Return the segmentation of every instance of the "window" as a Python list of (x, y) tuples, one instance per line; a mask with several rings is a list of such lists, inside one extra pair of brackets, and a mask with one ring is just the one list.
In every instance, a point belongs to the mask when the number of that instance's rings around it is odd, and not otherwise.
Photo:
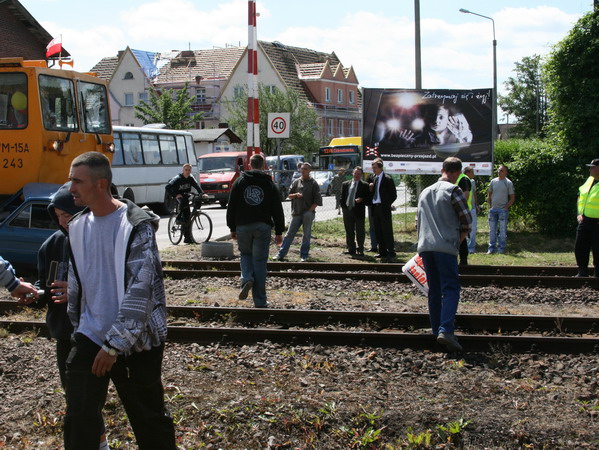
[(48, 204), (29, 204), (11, 221), (10, 226), (24, 228), (49, 229), (57, 229), (57, 227), (47, 211)]
[(344, 122), (343, 120), (339, 120), (339, 136), (343, 136), (344, 134)]
[(0, 73), (0, 129), (6, 129), (23, 128), (27, 127), (28, 122), (27, 107), (28, 98), (27, 81), (27, 75), (24, 73)]
[(333, 119), (328, 119), (327, 124), (327, 134), (328, 136), (332, 136), (333, 134)]
[(125, 97), (124, 106), (134, 106), (134, 97), (132, 93), (125, 93), (124, 95)]
[(245, 92), (245, 88), (242, 86), (235, 86), (234, 89), (233, 94), (234, 92), (234, 97), (243, 96)]
[(196, 88), (196, 103), (199, 104), (205, 104), (206, 102), (206, 89), (204, 88)]
[(330, 102), (331, 100), (331, 92), (329, 87), (325, 87), (325, 100), (326, 102)]
[(274, 85), (267, 85), (269, 86), (265, 86), (265, 90), (270, 93), (272, 94), (276, 93), (277, 89), (278, 88)]
[(123, 154), (123, 150), (121, 142), (121, 136), (118, 132), (114, 134), (114, 139), (115, 151), (113, 157), (112, 164), (113, 168), (115, 166), (120, 166), (124, 164)]
[(177, 151), (175, 140), (175, 136), (171, 135), (160, 135), (160, 147), (162, 158), (162, 164), (178, 164)]
[(351, 136), (355, 136), (354, 129), (354, 121), (349, 121), (349, 135)]
[(337, 92), (337, 102), (339, 103), (343, 103), (343, 91), (342, 89), (338, 89)]
[(348, 96), (350, 105), (355, 103), (355, 92), (353, 90), (349, 90), (351, 91), (348, 91)]
[(107, 109), (108, 100), (105, 86), (99, 84), (79, 81), (78, 86), (78, 95), (80, 102), (81, 116), (81, 121), (85, 132), (95, 133), (108, 134), (112, 131)]
[(138, 98), (139, 102), (144, 101), (142, 102), (147, 102), (148, 100), (148, 93), (146, 92), (141, 92), (138, 94)]
[(71, 80), (45, 75), (39, 75), (40, 92), (40, 96), (44, 126), (47, 130), (64, 131), (73, 131), (78, 129), (78, 124), (75, 106), (75, 98), (73, 82)]
[(130, 72), (126, 72), (125, 76), (124, 77), (125, 80), (130, 80), (134, 79), (133, 74)]
[(185, 137), (183, 136), (176, 136), (177, 151), (179, 160), (179, 163), (183, 164), (188, 162), (188, 158), (187, 155)]
[(125, 165), (142, 165), (143, 161), (141, 143), (140, 139), (138, 134), (134, 133), (122, 133), (122, 142), (124, 158)]
[(158, 136), (150, 134), (142, 134), (142, 146), (145, 164), (149, 164), (156, 165), (161, 163), (160, 150), (158, 140)]

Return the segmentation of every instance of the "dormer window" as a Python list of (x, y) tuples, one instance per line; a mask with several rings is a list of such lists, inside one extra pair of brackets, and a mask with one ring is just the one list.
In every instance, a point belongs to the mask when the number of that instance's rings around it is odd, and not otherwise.
[(124, 77), (125, 80), (129, 80), (134, 79), (133, 74), (130, 72), (126, 72), (125, 76)]

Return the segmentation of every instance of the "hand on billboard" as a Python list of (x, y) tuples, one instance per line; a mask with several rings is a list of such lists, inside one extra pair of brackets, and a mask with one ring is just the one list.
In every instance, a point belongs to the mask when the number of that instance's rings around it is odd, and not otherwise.
[(470, 130), (468, 122), (463, 114), (456, 114), (448, 118), (447, 129), (457, 138), (458, 142), (463, 143), (471, 143), (473, 138), (472, 133)]

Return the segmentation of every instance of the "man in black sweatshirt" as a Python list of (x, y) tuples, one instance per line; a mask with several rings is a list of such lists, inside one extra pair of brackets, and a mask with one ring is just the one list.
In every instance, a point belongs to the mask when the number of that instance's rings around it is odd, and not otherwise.
[(255, 307), (267, 307), (266, 285), (267, 265), (272, 227), (275, 227), (275, 244), (280, 245), (282, 241), (282, 233), (284, 229), (284, 215), (280, 196), (277, 188), (268, 174), (262, 171), (264, 164), (264, 155), (255, 153), (250, 159), (251, 170), (243, 173), (233, 184), (228, 202), (227, 215), (227, 225), (230, 229), (232, 238), (237, 240), (240, 253), (241, 275), (241, 288), (239, 299), (246, 299), (251, 289)]

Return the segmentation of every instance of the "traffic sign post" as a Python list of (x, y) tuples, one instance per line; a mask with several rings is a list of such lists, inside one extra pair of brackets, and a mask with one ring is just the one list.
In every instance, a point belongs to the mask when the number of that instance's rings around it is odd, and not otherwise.
[(289, 138), (290, 132), (290, 113), (268, 113), (268, 129), (267, 138)]

